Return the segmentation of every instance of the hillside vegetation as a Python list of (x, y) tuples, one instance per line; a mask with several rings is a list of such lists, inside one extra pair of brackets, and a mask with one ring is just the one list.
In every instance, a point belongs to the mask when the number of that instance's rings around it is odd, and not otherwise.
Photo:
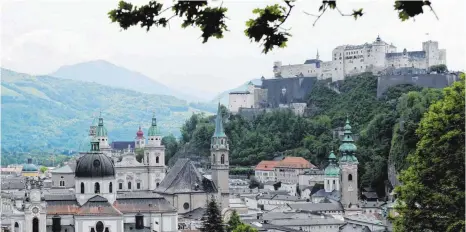
[(1, 120), (2, 128), (1, 135), (2, 151), (9, 152), (30, 152), (34, 155), (42, 150), (48, 151), (79, 150), (88, 133), (88, 129), (93, 120), (101, 112), (106, 126), (109, 132), (109, 140), (133, 140), (140, 123), (146, 132), (150, 124), (153, 111), (155, 111), (161, 131), (165, 135), (173, 134), (178, 136), (181, 125), (195, 112), (203, 112), (189, 105), (184, 101), (171, 96), (162, 95), (146, 94), (134, 91), (109, 87), (94, 83), (77, 81), (45, 76), (32, 76), (18, 73), (1, 68), (1, 90), (2, 116)]
[[(230, 140), (230, 164), (244, 166), (256, 165), (259, 161), (270, 159), (280, 155), (291, 155), (304, 157), (320, 167), (326, 167), (327, 157), (331, 150), (337, 151), (340, 144), (337, 138), (333, 137), (333, 128), (343, 127), (347, 115), (353, 128), (353, 132), (359, 136), (358, 144), (359, 176), (361, 186), (373, 186), (382, 194), (384, 189), (384, 181), (388, 179), (387, 172), (389, 163), (394, 165), (398, 171), (406, 168), (405, 156), (414, 150), (418, 138), (414, 133), (423, 114), (431, 103), (441, 98), (441, 89), (424, 89), (409, 85), (403, 85), (395, 87), (389, 89), (382, 98), (377, 99), (376, 95), (377, 87), (377, 77), (369, 73), (349, 78), (338, 83), (340, 94), (329, 89), (327, 81), (319, 81), (313, 88), (308, 97), (308, 104), (312, 110), (312, 117), (305, 118), (296, 116), (289, 111), (272, 112), (260, 116), (251, 121), (246, 120), (240, 116), (229, 116), (223, 106), (226, 133)], [(213, 116), (194, 115), (182, 126), (182, 138), (179, 145), (180, 151), (168, 155), (182, 156), (184, 152), (192, 155), (207, 156), (209, 152), (210, 138), (214, 130)]]

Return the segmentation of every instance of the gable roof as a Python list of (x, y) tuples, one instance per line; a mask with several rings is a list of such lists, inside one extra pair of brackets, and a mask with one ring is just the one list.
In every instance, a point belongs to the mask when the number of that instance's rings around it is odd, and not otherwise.
[(276, 166), (278, 168), (295, 168), (304, 169), (315, 168), (315, 166), (305, 159), (301, 157), (285, 157), (284, 159), (279, 162)]
[(256, 166), (255, 170), (268, 171), (272, 171), (275, 166), (280, 162), (278, 161), (262, 161)]
[(195, 167), (193, 163), (188, 159), (178, 159), (167, 175), (156, 189), (155, 192), (162, 193), (167, 193), (172, 194), (176, 193), (203, 192), (211, 193), (217, 192), (217, 188), (212, 180), (210, 180), (202, 176)]
[(76, 215), (79, 216), (119, 216), (123, 215), (121, 212), (108, 202), (106, 198), (102, 197), (103, 196), (96, 195), (88, 200), (88, 201), (77, 210)]

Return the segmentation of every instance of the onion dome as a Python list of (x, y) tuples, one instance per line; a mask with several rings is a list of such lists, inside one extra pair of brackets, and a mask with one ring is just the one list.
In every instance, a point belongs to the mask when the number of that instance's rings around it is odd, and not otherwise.
[(325, 168), (324, 172), (325, 176), (339, 176), (340, 174), (340, 169), (336, 164), (336, 157), (333, 151), (332, 150), (329, 156), (329, 165)]
[(136, 134), (137, 136), (137, 138), (143, 138), (144, 134), (144, 133), (141, 128), (141, 126), (139, 126), (139, 129)]
[(148, 131), (148, 136), (159, 136), (161, 135), (159, 130), (157, 126), (157, 120), (156, 122), (155, 112), (152, 118), (152, 123)]
[(358, 162), (357, 158), (353, 155), (357, 152), (357, 147), (354, 143), (354, 141), (352, 137), (352, 133), (351, 131), (352, 127), (350, 125), (349, 119), (347, 118), (345, 127), (344, 128), (344, 137), (342, 141), (343, 143), (340, 145), (339, 150), (341, 155), (340, 162), (351, 162), (358, 163)]
[(113, 177), (115, 176), (115, 168), (113, 162), (110, 158), (99, 151), (99, 143), (97, 139), (93, 139), (91, 143), (91, 152), (90, 152), (79, 158), (79, 159), (76, 165), (75, 176), (78, 177), (92, 178)]
[(100, 115), (99, 120), (96, 132), (96, 136), (101, 137), (107, 137), (107, 130), (104, 125), (103, 119)]
[(28, 158), (27, 163), (28, 164), (24, 164), (22, 168), (22, 172), (37, 172), (39, 170), (37, 166), (32, 163), (32, 159), (30, 158)]

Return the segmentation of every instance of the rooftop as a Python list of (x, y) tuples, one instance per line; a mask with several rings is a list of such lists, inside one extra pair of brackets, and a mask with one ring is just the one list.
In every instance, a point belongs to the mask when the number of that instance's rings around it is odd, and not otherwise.
[(262, 161), (256, 166), (255, 170), (268, 171), (272, 171), (275, 166), (280, 162), (278, 161)]
[(291, 168), (306, 169), (315, 168), (316, 166), (312, 164), (308, 161), (305, 159), (301, 157), (285, 157), (284, 159), (279, 162), (276, 166), (278, 168)]

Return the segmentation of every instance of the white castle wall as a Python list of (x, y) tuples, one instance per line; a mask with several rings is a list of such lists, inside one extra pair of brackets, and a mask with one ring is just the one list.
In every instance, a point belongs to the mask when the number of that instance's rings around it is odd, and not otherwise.
[(320, 61), (317, 56), (314, 63), (305, 64), (283, 65), (281, 61), (274, 62), (273, 70), (276, 78), (280, 78), (294, 77), (302, 75), (306, 77), (316, 77), (319, 79), (325, 79), (332, 78), (332, 81), (342, 80), (347, 76), (353, 75), (369, 71), (376, 72), (381, 71), (389, 67), (410, 67), (426, 69), (433, 65), (446, 64), (446, 49), (438, 49), (438, 42), (434, 41), (427, 41), (422, 43), (422, 50), (409, 52), (404, 49), (403, 52), (397, 52), (397, 48), (393, 44), (389, 44), (383, 41), (379, 37), (373, 42), (360, 45), (345, 45), (336, 47), (332, 52), (332, 61)]

